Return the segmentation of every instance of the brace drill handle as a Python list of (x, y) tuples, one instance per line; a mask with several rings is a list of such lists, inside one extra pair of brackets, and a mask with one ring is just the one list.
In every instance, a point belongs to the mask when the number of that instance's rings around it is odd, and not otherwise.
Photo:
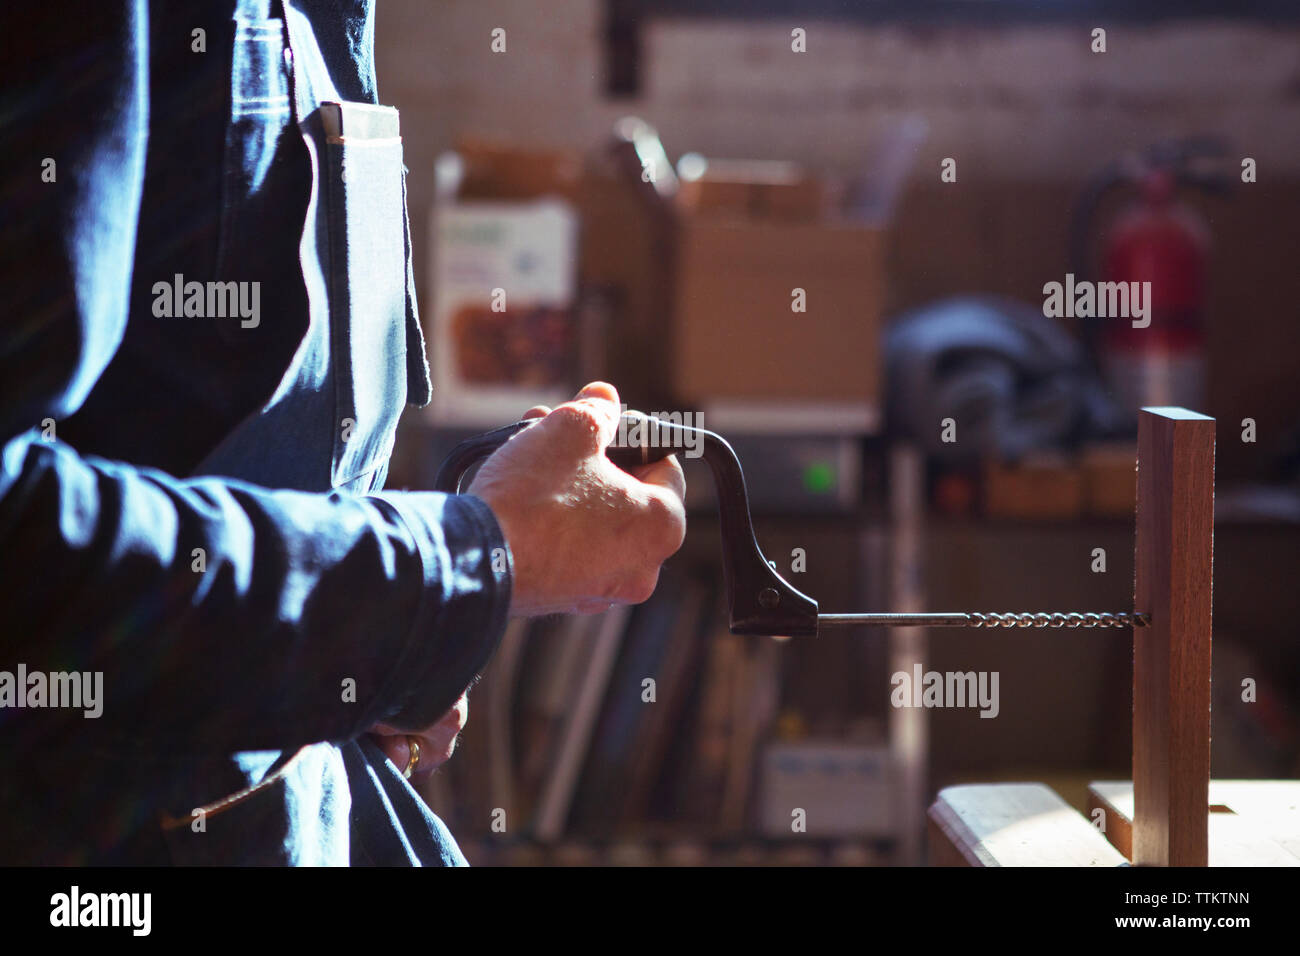
[[(657, 461), (677, 452), (697, 448), (712, 471), (719, 511), (725, 591), (727, 597), (731, 632), (740, 635), (808, 637), (818, 634), (818, 604), (786, 582), (763, 556), (753, 532), (746, 487), (740, 462), (731, 446), (718, 434), (632, 413), (625, 413), (616, 438), (605, 451), (608, 458), (624, 471)], [(467, 471), (521, 431), (541, 419), (526, 419), (468, 439), (456, 446), (444, 461), (435, 479), (435, 491), (458, 494)]]

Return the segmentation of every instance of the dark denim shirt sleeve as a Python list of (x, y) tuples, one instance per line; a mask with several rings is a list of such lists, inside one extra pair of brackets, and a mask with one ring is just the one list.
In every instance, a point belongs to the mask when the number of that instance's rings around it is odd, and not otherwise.
[[(313, 741), (351, 739), (382, 719), (405, 726), (426, 726), (444, 712), (484, 665), (504, 626), (512, 582), (505, 541), (489, 507), (474, 497), (402, 492), (362, 497), (277, 490), (215, 477), (180, 479), (164, 472), (86, 456), (58, 439), (58, 422), (81, 407), (124, 335), (147, 134), (148, 91), (145, 0), (100, 0), (69, 16), (55, 4), (32, 4), (6, 27), (8, 76), (0, 117), (0, 205), (0, 286), (7, 300), (0, 324), (0, 667), (103, 671), (104, 712), (92, 731), (115, 747), (184, 750), (286, 749)], [(34, 754), (71, 715), (0, 710), (11, 760)], [(47, 156), (57, 164), (54, 182), (42, 181)], [(345, 699), (348, 680), (355, 689), (355, 704)]]

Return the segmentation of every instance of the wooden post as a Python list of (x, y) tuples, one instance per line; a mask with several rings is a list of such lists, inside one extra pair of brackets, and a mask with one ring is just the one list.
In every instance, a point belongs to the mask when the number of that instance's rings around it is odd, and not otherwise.
[(1134, 817), (1132, 851), (1134, 865), (1207, 866), (1208, 860), (1210, 749), (1210, 681), (1214, 480), (1214, 419), (1180, 408), (1142, 408), (1139, 421), (1135, 582), (1135, 610), (1150, 614), (1150, 626), (1134, 629), (1133, 746)]

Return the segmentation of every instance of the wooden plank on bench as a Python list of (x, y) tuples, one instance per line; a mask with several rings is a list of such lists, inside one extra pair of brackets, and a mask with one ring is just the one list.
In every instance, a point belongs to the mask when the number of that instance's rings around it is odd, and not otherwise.
[(1128, 862), (1089, 822), (1046, 785), (1032, 783), (963, 785), (942, 789), (928, 812), (931, 860), (937, 866), (1118, 866)]
[(1248, 819), (1265, 829), (1270, 837), (1294, 856), (1300, 859), (1300, 780), (1223, 780), (1211, 782), (1211, 804), (1226, 806), (1238, 815)]
[[(1208, 859), (1210, 866), (1300, 866), (1300, 781), (1224, 780), (1209, 784)], [(1105, 836), (1124, 855), (1131, 853), (1132, 825), (1134, 798), (1132, 783), (1128, 781), (1099, 781), (1089, 785), (1089, 808), (1102, 810), (1105, 816)]]

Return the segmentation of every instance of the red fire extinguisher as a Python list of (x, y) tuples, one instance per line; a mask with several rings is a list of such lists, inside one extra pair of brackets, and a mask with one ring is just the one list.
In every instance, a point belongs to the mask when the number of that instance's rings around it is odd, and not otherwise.
[(1178, 197), (1186, 187), (1216, 193), (1227, 191), (1227, 177), (1213, 167), (1226, 151), (1215, 141), (1195, 140), (1155, 146), (1140, 158), (1112, 165), (1093, 183), (1082, 207), (1082, 222), (1076, 219), (1076, 248), (1082, 259), (1090, 238), (1090, 225), (1101, 196), (1117, 186), (1136, 190), (1136, 197), (1118, 213), (1103, 238), (1097, 258), (1101, 282), (1125, 284), (1118, 301), (1128, 300), (1127, 314), (1093, 319), (1090, 338), (1097, 364), (1114, 389), (1117, 399), (1133, 411), (1144, 405), (1180, 405), (1191, 408), (1204, 408), (1206, 380), (1206, 310), (1207, 276), (1211, 243), (1209, 226), (1197, 212)]

